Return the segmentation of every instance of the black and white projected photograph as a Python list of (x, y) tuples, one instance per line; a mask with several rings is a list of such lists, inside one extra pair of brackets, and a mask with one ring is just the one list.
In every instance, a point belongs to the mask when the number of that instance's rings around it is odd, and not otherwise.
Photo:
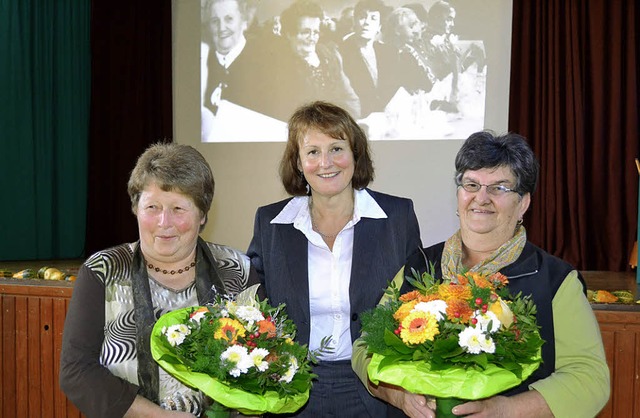
[(201, 0), (201, 126), (202, 142), (253, 142), (286, 141), (286, 121), (298, 106), (316, 100), (329, 101), (346, 109), (365, 130), (370, 140), (407, 140), (462, 139), (484, 127), (487, 74), (490, 70), (487, 57), (491, 52), (484, 40), (492, 25), (481, 19), (492, 2), (468, 0), (403, 2), (395, 0)]

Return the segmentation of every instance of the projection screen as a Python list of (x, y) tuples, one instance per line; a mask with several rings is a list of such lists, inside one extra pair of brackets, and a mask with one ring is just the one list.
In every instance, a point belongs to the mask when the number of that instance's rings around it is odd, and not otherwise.
[[(330, 80), (345, 78), (353, 94), (365, 76), (347, 75), (345, 66), (360, 56), (343, 45), (361, 35), (354, 24), (345, 24), (356, 0), (325, 0), (316, 2), (322, 8), (319, 31), (315, 21), (305, 25), (282, 22), (283, 13), (293, 4), (292, 0), (250, 0), (245, 25), (240, 25), (245, 44), (241, 51), (234, 42), (222, 40), (217, 47), (213, 37), (216, 15), (211, 14), (201, 0), (173, 0), (174, 126), (176, 142), (191, 144), (204, 154), (211, 165), (216, 179), (216, 195), (203, 238), (246, 250), (252, 235), (253, 219), (257, 207), (288, 197), (281, 186), (277, 171), (286, 138), (286, 117), (296, 106), (310, 100), (341, 101), (334, 89), (305, 89), (306, 77), (292, 72), (296, 37), (317, 40), (314, 49), (318, 60), (328, 62), (334, 57)], [(390, 33), (389, 16), (396, 11), (396, 32), (400, 32), (410, 13), (399, 13), (398, 9), (411, 9), (421, 25), (436, 1), (405, 2), (385, 0), (387, 8), (375, 41), (388, 47), (386, 53), (375, 56), (380, 84), (387, 87), (377, 107), (368, 99), (361, 100), (351, 113), (369, 135), (376, 171), (372, 189), (410, 198), (414, 201), (424, 246), (444, 240), (457, 229), (453, 160), (463, 139), (473, 132), (484, 129), (502, 132), (507, 130), (508, 114), (512, 0), (454, 0), (447, 3), (454, 11), (449, 32), (421, 29), (422, 48), (432, 52), (405, 50), (405, 62), (412, 53), (432, 60), (426, 85), (393, 51), (402, 49), (402, 43)], [(218, 49), (225, 53), (225, 41), (230, 54), (231, 65), (224, 69), (230, 76), (223, 81), (209, 77), (213, 63), (220, 65)], [(457, 50), (457, 72), (442, 70), (447, 64), (446, 54), (442, 55), (439, 64), (433, 50), (446, 49), (445, 44)], [(233, 72), (245, 52), (257, 51), (244, 71)], [(228, 39), (230, 29), (217, 32)], [(213, 94), (221, 82), (223, 87)], [(342, 74), (335, 68), (342, 66)], [(309, 91), (321, 92), (314, 96)]]

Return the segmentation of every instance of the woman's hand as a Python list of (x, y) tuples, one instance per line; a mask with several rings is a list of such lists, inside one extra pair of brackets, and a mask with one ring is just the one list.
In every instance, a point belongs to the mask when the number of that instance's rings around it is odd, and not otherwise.
[(427, 402), (426, 396), (411, 393), (399, 387), (387, 384), (382, 382), (377, 386), (369, 382), (369, 388), (372, 394), (398, 408), (403, 410), (404, 413), (411, 418), (435, 418), (435, 403), (432, 401)]
[(498, 396), (479, 401), (466, 402), (453, 408), (452, 412), (456, 415), (464, 416), (470, 418), (508, 418), (516, 416), (522, 418), (536, 417), (539, 418), (553, 418), (554, 416), (543, 397), (535, 389), (530, 391), (516, 395), (512, 397)]

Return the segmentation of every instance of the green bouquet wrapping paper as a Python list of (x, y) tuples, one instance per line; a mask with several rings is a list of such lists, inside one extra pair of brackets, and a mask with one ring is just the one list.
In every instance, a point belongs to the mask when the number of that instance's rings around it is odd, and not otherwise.
[(171, 355), (171, 351), (166, 345), (158, 343), (161, 337), (163, 328), (180, 323), (185, 314), (184, 312), (194, 308), (187, 308), (171, 312), (162, 316), (156, 323), (152, 332), (151, 347), (152, 354), (157, 363), (168, 372), (186, 385), (196, 388), (226, 407), (236, 410), (245, 415), (258, 415), (266, 412), (282, 414), (295, 412), (307, 402), (310, 391), (287, 398), (283, 398), (275, 391), (267, 392), (263, 395), (253, 394), (230, 386), (211, 377), (204, 373), (190, 371), (186, 365), (163, 360), (163, 355)]
[[(283, 313), (283, 307), (273, 308), (263, 305), (254, 304), (256, 314), (265, 313), (264, 319), (244, 322), (240, 317), (242, 310), (247, 311), (247, 306), (241, 306), (234, 301), (221, 302), (214, 307), (192, 307), (180, 309), (162, 315), (154, 326), (151, 337), (151, 353), (156, 362), (171, 375), (186, 385), (198, 389), (221, 405), (247, 415), (258, 415), (266, 413), (282, 414), (295, 412), (308, 402), (311, 376), (309, 368), (301, 353), (306, 353), (307, 349), (292, 341), (289, 334), (279, 335), (280, 330), (287, 326), (283, 321), (289, 321)], [(264, 367), (260, 372), (250, 366), (254, 374), (263, 373), (273, 377), (276, 365), (271, 365), (272, 357), (280, 357), (278, 368), (290, 363), (282, 360), (289, 355), (284, 353), (295, 353), (297, 360), (291, 355), (290, 360), (295, 366), (292, 372), (293, 378), (282, 372), (275, 381), (286, 379), (286, 385), (290, 384), (305, 389), (283, 395), (268, 388), (260, 393), (255, 393), (260, 381), (257, 377), (254, 381), (246, 368), (240, 376), (250, 380), (253, 391), (244, 390), (243, 387), (233, 386), (223, 379), (213, 377), (208, 373), (193, 371), (188, 361), (183, 361), (175, 348), (200, 331), (201, 327), (209, 327), (216, 321), (229, 321), (231, 318), (222, 318), (218, 312), (229, 311), (231, 317), (238, 319), (236, 330), (228, 326), (223, 334), (228, 337), (237, 332), (231, 341), (225, 341), (219, 337), (197, 338), (198, 344), (207, 341), (219, 344), (223, 342), (234, 349), (244, 344), (249, 350), (271, 344), (270, 354), (262, 360)], [(181, 341), (171, 343), (168, 336), (172, 328), (186, 325), (192, 329)], [(211, 348), (191, 345), (187, 351), (193, 351), (197, 346), (197, 361), (212, 355), (203, 353)], [(192, 322), (200, 314), (204, 319)], [(270, 313), (274, 314), (278, 319), (271, 319)], [(241, 331), (240, 323), (247, 328)], [(227, 374), (227, 378), (232, 381), (231, 375)], [(236, 316), (232, 315), (237, 308)], [(259, 331), (264, 326), (265, 330)]]
[(425, 362), (412, 361), (396, 362), (384, 364), (385, 356), (378, 354), (374, 354), (368, 368), (368, 374), (371, 381), (375, 384), (384, 382), (399, 386), (413, 393), (433, 396), (437, 398), (457, 398), (467, 400), (475, 400), (489, 397), (509, 389), (518, 385), (532, 374), (539, 366), (539, 362), (523, 365), (522, 379), (520, 379), (512, 372), (491, 364), (484, 370), (471, 368), (453, 367), (444, 370), (432, 371), (429, 363)]

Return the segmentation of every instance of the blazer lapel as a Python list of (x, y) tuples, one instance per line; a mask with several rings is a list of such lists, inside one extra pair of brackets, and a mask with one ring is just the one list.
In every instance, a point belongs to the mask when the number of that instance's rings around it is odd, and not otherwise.
[(366, 277), (368, 277), (371, 271), (376, 269), (378, 265), (377, 260), (378, 248), (385, 245), (383, 242), (376, 242), (375, 219), (363, 218), (356, 225), (354, 231), (354, 236), (351, 278), (349, 289), (351, 306), (353, 311), (359, 311), (366, 294), (372, 292), (379, 292), (380, 289), (373, 289), (366, 285)]
[(288, 310), (290, 314), (297, 316), (302, 315), (302, 326), (299, 326), (298, 335), (306, 341), (308, 341), (310, 330), (309, 287), (308, 280), (308, 244), (306, 236), (289, 224), (276, 229), (280, 230), (281, 239), (286, 261), (286, 265), (281, 266), (282, 270), (282, 276), (285, 293), (297, 296), (292, 300), (288, 300)]

